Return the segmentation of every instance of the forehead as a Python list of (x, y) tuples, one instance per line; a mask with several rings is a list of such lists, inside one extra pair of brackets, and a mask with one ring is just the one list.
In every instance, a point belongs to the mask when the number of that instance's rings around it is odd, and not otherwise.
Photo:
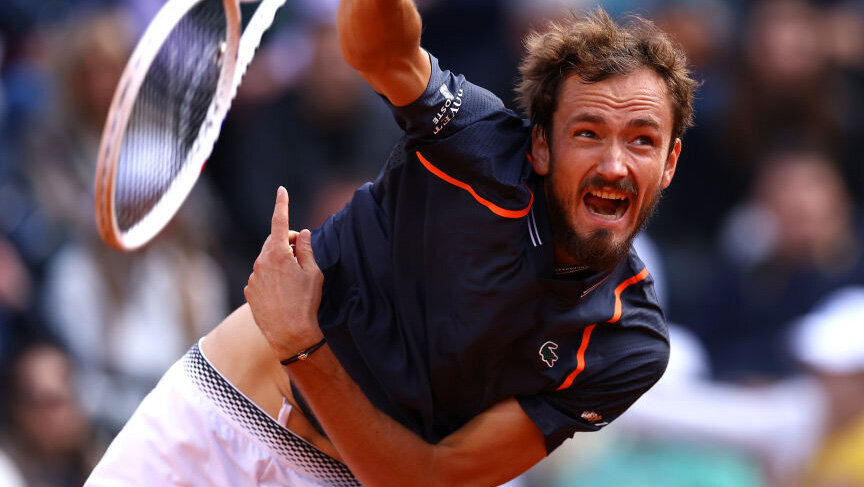
[(628, 74), (614, 76), (598, 82), (586, 83), (575, 74), (568, 76), (562, 85), (554, 118), (556, 122), (565, 122), (572, 118), (587, 114), (598, 114), (610, 123), (620, 119), (626, 121), (632, 118), (650, 116), (663, 128), (671, 129), (673, 116), (672, 101), (662, 77), (652, 69), (646, 67)]

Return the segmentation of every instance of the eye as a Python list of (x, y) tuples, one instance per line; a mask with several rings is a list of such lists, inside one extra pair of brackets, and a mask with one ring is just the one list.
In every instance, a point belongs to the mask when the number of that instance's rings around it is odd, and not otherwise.
[(584, 130), (578, 130), (574, 132), (573, 137), (577, 137), (596, 138), (596, 133), (592, 131), (587, 129), (582, 129)]
[(634, 143), (638, 145), (648, 146), (652, 147), (655, 146), (655, 142), (653, 138), (649, 136), (641, 135), (643, 136), (639, 136), (634, 139)]

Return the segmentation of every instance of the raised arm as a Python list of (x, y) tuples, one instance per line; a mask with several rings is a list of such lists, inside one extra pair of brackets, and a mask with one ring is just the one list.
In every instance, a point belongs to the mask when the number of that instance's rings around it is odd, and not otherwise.
[(402, 106), (407, 105), (419, 97), (425, 89), (431, 73), (431, 67), (428, 55), (420, 46), (421, 30), (422, 26), (420, 16), (412, 0), (340, 0), (337, 23), (340, 42), (345, 60), (361, 74), (377, 92), (387, 97), (393, 105)]

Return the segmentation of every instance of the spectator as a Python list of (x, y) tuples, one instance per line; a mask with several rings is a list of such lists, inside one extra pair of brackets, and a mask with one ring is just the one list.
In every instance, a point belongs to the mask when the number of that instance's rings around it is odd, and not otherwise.
[(8, 437), (4, 448), (20, 471), (28, 487), (64, 487), (83, 483), (102, 451), (103, 444), (97, 441), (83, 412), (80, 408), (73, 383), (74, 368), (65, 353), (55, 346), (44, 343), (36, 343), (22, 349), (10, 367), (6, 395)]
[(107, 10), (72, 19), (60, 30), (63, 41), (53, 46), (56, 50), (51, 60), (57, 84), (51, 100), (57, 102), (56, 111), (31, 130), (24, 155), (25, 167), (38, 197), (39, 204), (49, 215), (55, 225), (63, 229), (65, 239), (80, 233), (92, 233), (95, 229), (92, 190), (99, 141), (115, 88), (133, 45), (129, 34), (129, 22), (125, 12), (118, 10)]
[(4, 363), (8, 355), (16, 346), (23, 327), (20, 322), (30, 308), (33, 297), (33, 279), (14, 247), (0, 234), (0, 286), (0, 364)]
[(709, 279), (708, 293), (689, 321), (709, 350), (716, 377), (724, 380), (749, 381), (777, 380), (796, 373), (798, 368), (785, 339), (790, 321), (808, 311), (829, 292), (841, 286), (860, 281), (864, 265), (861, 240), (854, 223), (854, 208), (847, 188), (838, 169), (826, 155), (820, 152), (790, 149), (779, 152), (766, 159), (755, 179), (752, 195), (746, 203), (733, 212), (723, 242), (723, 254)]
[(827, 400), (827, 411), (823, 418), (823, 432), (820, 446), (810, 462), (800, 484), (803, 487), (864, 487), (864, 287), (843, 288), (832, 294), (812, 312), (804, 317), (797, 326), (793, 341), (796, 354), (818, 381)]
[(850, 168), (851, 183), (858, 199), (856, 203), (860, 209), (864, 209), (864, 172), (861, 168), (861, 153), (859, 141), (864, 140), (864, 4), (859, 1), (837, 1), (828, 6), (826, 13), (826, 26), (824, 30), (827, 41), (830, 59), (835, 70), (841, 74), (844, 85), (843, 92), (849, 94), (844, 107), (833, 107), (844, 119), (844, 124), (852, 131), (846, 141), (844, 167)]
[(166, 369), (190, 347), (196, 339), (218, 323), (227, 312), (228, 294), (223, 270), (207, 252), (211, 232), (207, 226), (203, 205), (197, 207), (198, 197), (190, 197), (173, 223), (147, 247), (132, 254), (120, 254), (104, 245), (94, 233), (69, 243), (61, 249), (49, 265), (44, 293), (47, 319), (53, 330), (68, 346), (81, 372), (80, 385), (86, 410), (106, 432), (115, 434)]
[(99, 427), (111, 433), (121, 426), (164, 370), (210, 327), (215, 325), (227, 311), (227, 289), (222, 269), (211, 255), (213, 236), (211, 214), (206, 185), (201, 185), (186, 201), (181, 216), (148, 248), (133, 254), (117, 254), (98, 240), (93, 212), (93, 183), (99, 139), (117, 82), (133, 45), (126, 11), (110, 9), (73, 18), (60, 30), (67, 33), (55, 60), (60, 110), (32, 132), (25, 165), (40, 202), (64, 237), (45, 266), (40, 307), (52, 332), (67, 346), (80, 371), (83, 405)]
[[(4, 19), (0, 19), (0, 98), (0, 209), (0, 245), (3, 249), (0, 253), (0, 269), (9, 269), (9, 275), (3, 276), (1, 287), (10, 285), (10, 281), (15, 283), (14, 289), (7, 288), (5, 294), (6, 302), (0, 299), (0, 322), (10, 320), (10, 314), (29, 313), (31, 305), (37, 300), (38, 270), (57, 241), (47, 221), (46, 216), (36, 200), (21, 161), (21, 140), (24, 133), (35, 123), (43, 109), (44, 87), (47, 83), (47, 75), (41, 67), (40, 33), (35, 32), (16, 42), (7, 42), (6, 32), (2, 26)], [(8, 292), (14, 292), (16, 296), (11, 296)]]
[[(726, 120), (728, 158), (736, 166), (738, 180), (743, 183), (751, 180), (764, 156), (764, 148), (788, 146), (793, 143), (803, 143), (822, 151), (839, 163), (847, 163), (846, 151), (852, 149), (851, 128), (845, 124), (850, 118), (846, 112), (850, 107), (851, 96), (831, 61), (831, 36), (825, 35), (826, 21), (825, 11), (804, 0), (764, 0), (754, 4), (748, 13), (747, 29), (742, 38), (743, 61), (734, 89), (731, 112)], [(856, 165), (843, 165), (843, 175), (856, 181), (860, 170)]]

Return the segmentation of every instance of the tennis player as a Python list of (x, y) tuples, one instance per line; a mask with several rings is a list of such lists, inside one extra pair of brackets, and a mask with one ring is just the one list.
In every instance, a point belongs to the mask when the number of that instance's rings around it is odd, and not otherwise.
[(569, 18), (527, 38), (518, 92), (530, 120), (522, 120), (493, 94), (442, 68), (435, 57), (420, 47), (421, 20), (412, 0), (341, 0), (338, 24), (344, 55), (391, 107), (406, 135), (393, 150), (377, 180), (358, 189), (350, 203), (315, 232), (290, 230), (288, 194), (279, 188), (269, 235), (245, 290), (247, 301), (173, 367), (138, 409), (95, 470), (88, 485), (238, 485), (495, 486), (518, 476), (579, 431), (597, 431), (620, 415), (664, 373), (669, 353), (667, 331), (649, 273), (630, 246), (675, 174), (683, 133), (691, 122), (694, 82), (688, 75), (685, 58), (657, 28), (640, 18), (621, 26), (600, 10), (583, 18)]

